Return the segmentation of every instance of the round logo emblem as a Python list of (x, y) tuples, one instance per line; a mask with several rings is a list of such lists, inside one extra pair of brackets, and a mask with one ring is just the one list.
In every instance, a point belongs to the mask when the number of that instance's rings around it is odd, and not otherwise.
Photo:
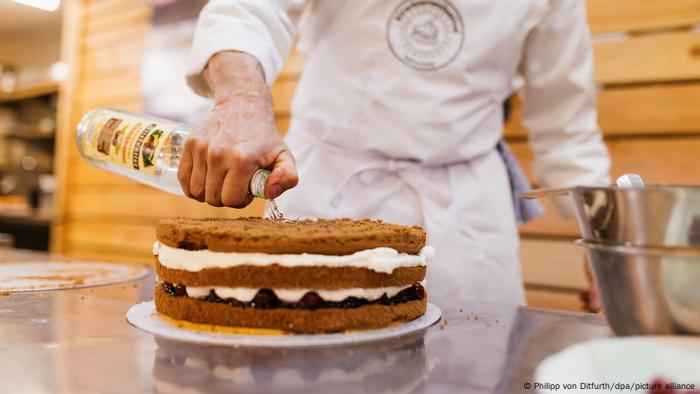
[(404, 0), (393, 13), (388, 23), (387, 30), (387, 39), (392, 52), (402, 63), (419, 70), (434, 70), (446, 66), (456, 57), (461, 49), (464, 39), (463, 23), (460, 14), (449, 0)]

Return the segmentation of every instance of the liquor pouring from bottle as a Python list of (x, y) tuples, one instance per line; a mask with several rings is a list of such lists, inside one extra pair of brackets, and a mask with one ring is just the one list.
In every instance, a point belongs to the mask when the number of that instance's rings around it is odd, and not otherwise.
[[(82, 119), (76, 128), (77, 146), (82, 156), (92, 164), (98, 167), (175, 195), (185, 196), (177, 179), (177, 173), (184, 149), (185, 143), (190, 134), (186, 125), (150, 116), (144, 116), (113, 109), (99, 108), (88, 112)], [(249, 191), (253, 197), (267, 199), (265, 192), (265, 184), (271, 172), (265, 169), (257, 169), (250, 180)], [(274, 219), (281, 219), (282, 215), (277, 209), (273, 199), (269, 199), (267, 214)]]

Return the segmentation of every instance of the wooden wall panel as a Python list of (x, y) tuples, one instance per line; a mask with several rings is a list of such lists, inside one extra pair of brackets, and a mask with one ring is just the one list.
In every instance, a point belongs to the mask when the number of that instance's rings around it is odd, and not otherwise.
[(281, 80), (271, 87), (271, 92), (274, 103), (276, 115), (280, 117), (288, 117), (290, 114), (291, 101), (297, 85), (297, 80), (293, 79), (284, 79), (286, 80)]
[(557, 288), (571, 290), (585, 290), (587, 286), (584, 270), (584, 250), (574, 244), (573, 240), (556, 240), (525, 237), (521, 242), (521, 257), (524, 281), (532, 288)]
[(615, 89), (607, 89), (598, 94), (598, 106), (599, 120), (601, 127), (607, 135), (672, 134), (700, 134), (700, 112), (697, 107), (700, 100), (700, 83), (690, 83), (686, 84), (655, 85), (621, 88)]
[[(109, 188), (103, 193), (96, 193), (101, 188), (93, 187), (77, 187), (72, 189), (72, 195), (66, 210), (67, 214), (74, 218), (84, 220), (101, 218), (106, 220), (108, 217), (112, 223), (128, 223), (133, 222), (155, 224), (160, 217), (182, 216), (204, 217), (208, 216), (229, 217), (241, 216), (239, 210), (218, 208), (192, 200), (172, 195), (140, 185), (134, 185), (129, 187), (115, 187)], [(262, 213), (263, 202), (255, 199), (250, 209)]]
[[(594, 33), (629, 32), (594, 41), (595, 78), (601, 89), (598, 94), (599, 119), (613, 158), (613, 177), (628, 171), (640, 172), (649, 182), (700, 184), (700, 179), (693, 170), (700, 155), (700, 111), (696, 108), (700, 98), (700, 33), (686, 27), (700, 23), (700, 0), (587, 0), (591, 29)], [(138, 262), (149, 261), (154, 225), (159, 217), (178, 215), (231, 217), (242, 214), (259, 214), (262, 210), (261, 201), (244, 211), (213, 208), (193, 201), (166, 194), (89, 166), (75, 151), (72, 139), (74, 125), (85, 110), (100, 106), (111, 106), (139, 113), (142, 107), (139, 73), (151, 11), (149, 3), (141, 0), (82, 0), (74, 18), (81, 36), (75, 40), (73, 60), (78, 71), (70, 85), (71, 97), (64, 100), (69, 125), (64, 127), (63, 145), (70, 147), (60, 155), (65, 179), (59, 194), (65, 196), (60, 204), (63, 214), (56, 224), (55, 249), (77, 256)], [(523, 227), (521, 256), (529, 304), (535, 306), (579, 310), (578, 292), (587, 287), (582, 266), (583, 252), (570, 242), (579, 235), (576, 221), (560, 219), (549, 201), (544, 201), (548, 215)], [(291, 100), (303, 67), (302, 58), (293, 52), (272, 92), (278, 128), (284, 133), (289, 125)], [(527, 133), (521, 124), (521, 105), (515, 102), (512, 122), (507, 125), (506, 137), (529, 174), (532, 155), (525, 141)]]
[(700, 0), (588, 0), (588, 14), (591, 31), (595, 33), (599, 32), (620, 31), (634, 31), (685, 26), (690, 26), (700, 21)]
[[(612, 167), (611, 174), (613, 179), (627, 172), (633, 172), (642, 174), (648, 184), (677, 184), (700, 185), (700, 175), (694, 170), (697, 166), (697, 159), (700, 155), (700, 137), (679, 137), (664, 139), (621, 139), (609, 140), (607, 144), (612, 158)], [(577, 237), (580, 233), (574, 220), (563, 220), (553, 208), (550, 203), (544, 200), (548, 208), (545, 216), (535, 220), (521, 227), (521, 233), (526, 234)], [(532, 173), (530, 168), (533, 159), (533, 155), (528, 145), (523, 142), (509, 144), (531, 180), (536, 184), (536, 180)]]
[[(644, 175), (645, 180), (649, 183), (700, 184), (700, 174), (692, 170), (697, 169), (698, 152), (700, 152), (700, 137), (674, 137), (676, 138), (658, 139), (639, 138), (635, 139), (613, 139), (606, 142), (612, 158), (612, 168), (611, 173), (613, 177), (628, 172), (637, 172)], [(509, 144), (520, 161), (529, 177), (534, 180), (530, 167), (533, 159), (533, 155), (528, 145), (523, 142)]]
[[(244, 210), (211, 207), (183, 197), (173, 196), (96, 168), (80, 157), (74, 145), (75, 124), (86, 111), (95, 107), (113, 107), (134, 112), (142, 111), (142, 94), (140, 88), (140, 66), (152, 12), (149, 2), (137, 0), (98, 0), (94, 1), (77, 1), (76, 17), (73, 23), (80, 34), (75, 41), (76, 50), (72, 56), (76, 77), (72, 84), (71, 108), (63, 131), (66, 141), (63, 151), (65, 180), (61, 192), (65, 195), (59, 210), (64, 214), (55, 224), (53, 250), (76, 256), (145, 262), (149, 261), (155, 223), (162, 217), (183, 215), (200, 216), (235, 217), (243, 215), (260, 215), (263, 210), (263, 201), (256, 201)], [(275, 101), (280, 107), (279, 127), (285, 131), (288, 123), (289, 101), (301, 69), (301, 58), (293, 56), (283, 70), (280, 85), (274, 87)]]
[(617, 84), (644, 83), (666, 81), (695, 80), (700, 79), (700, 32), (688, 31), (674, 33), (634, 36), (624, 39), (598, 42), (594, 44), (595, 70), (595, 81), (604, 84)]
[(527, 305), (531, 307), (554, 309), (569, 311), (582, 312), (582, 305), (578, 293), (574, 292), (569, 292), (553, 291), (538, 289), (530, 289), (526, 288), (526, 293)]
[[(697, 107), (700, 100), (700, 83), (667, 84), (657, 84), (641, 86), (612, 88), (601, 90), (597, 97), (599, 123), (606, 136), (631, 136), (669, 134), (700, 134), (700, 112)], [(510, 119), (506, 126), (505, 135), (509, 139), (526, 137), (527, 130), (522, 123), (522, 103), (520, 98), (515, 96), (512, 102), (512, 110)]]

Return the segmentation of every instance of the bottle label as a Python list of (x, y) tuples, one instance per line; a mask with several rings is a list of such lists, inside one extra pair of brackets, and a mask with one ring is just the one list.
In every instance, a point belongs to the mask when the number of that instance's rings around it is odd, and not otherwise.
[(179, 125), (143, 119), (120, 112), (107, 109), (100, 109), (93, 114), (92, 128), (83, 134), (84, 140), (80, 142), (85, 155), (94, 159), (133, 169), (151, 175), (155, 174), (156, 168), (156, 161), (165, 144), (171, 137), (172, 133)]

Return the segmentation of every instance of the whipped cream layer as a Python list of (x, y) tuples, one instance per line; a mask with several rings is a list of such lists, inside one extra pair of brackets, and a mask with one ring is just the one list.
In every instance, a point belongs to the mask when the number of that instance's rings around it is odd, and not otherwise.
[[(390, 298), (394, 296), (404, 289), (410, 288), (413, 284), (407, 286), (370, 288), (356, 288), (332, 290), (300, 289), (271, 289), (281, 301), (292, 303), (299, 302), (306, 293), (313, 292), (317, 293), (324, 301), (331, 302), (339, 302), (351, 297), (373, 301), (379, 299), (385, 294)], [(187, 286), (186, 291), (188, 296), (194, 298), (201, 298), (207, 296), (213, 290), (218, 297), (224, 299), (233, 298), (241, 302), (251, 302), (260, 289), (254, 288), (209, 286), (201, 287), (195, 287)], [(425, 280), (418, 283), (425, 286)]]
[(160, 263), (167, 268), (197, 272), (204, 269), (217, 268), (227, 268), (245, 265), (264, 266), (276, 264), (286, 267), (303, 267), (314, 266), (366, 268), (381, 273), (391, 273), (396, 269), (402, 267), (411, 267), (426, 266), (427, 262), (434, 257), (435, 249), (430, 246), (424, 246), (418, 255), (397, 252), (394, 248), (383, 247), (364, 250), (348, 255), (327, 255), (303, 253), (299, 254), (282, 254), (219, 252), (204, 250), (189, 250), (174, 248), (156, 241), (153, 248), (153, 253), (157, 256)]

